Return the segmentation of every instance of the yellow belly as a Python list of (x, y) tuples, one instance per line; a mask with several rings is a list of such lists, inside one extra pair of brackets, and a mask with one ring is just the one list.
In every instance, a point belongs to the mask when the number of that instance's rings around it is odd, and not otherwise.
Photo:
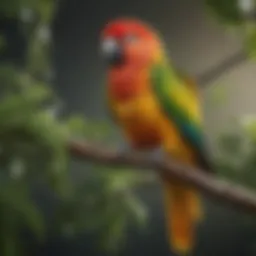
[(164, 118), (157, 103), (151, 95), (147, 94), (125, 102), (112, 104), (114, 112), (126, 135), (133, 145), (138, 148), (150, 148), (159, 146), (162, 142), (162, 136), (161, 131), (164, 124)]
[(195, 156), (193, 151), (182, 138), (174, 123), (165, 117), (161, 110), (160, 106), (152, 95), (150, 93), (137, 97), (124, 103), (112, 102), (111, 103), (112, 108), (119, 123), (121, 125), (126, 137), (133, 147), (138, 148), (152, 149), (161, 146), (175, 158), (184, 162), (194, 162)]

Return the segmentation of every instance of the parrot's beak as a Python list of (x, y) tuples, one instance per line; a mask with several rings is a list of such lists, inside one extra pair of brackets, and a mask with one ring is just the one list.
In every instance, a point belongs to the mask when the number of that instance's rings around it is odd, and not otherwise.
[(103, 57), (108, 65), (115, 66), (122, 64), (124, 60), (124, 56), (122, 47), (118, 43), (115, 39), (104, 39), (101, 44), (101, 52), (103, 56)]

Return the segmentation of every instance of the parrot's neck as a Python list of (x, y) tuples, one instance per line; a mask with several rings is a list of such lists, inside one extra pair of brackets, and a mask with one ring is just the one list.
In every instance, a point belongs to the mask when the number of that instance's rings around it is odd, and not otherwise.
[(145, 67), (141, 67), (130, 65), (111, 69), (108, 73), (108, 78), (109, 92), (113, 98), (119, 101), (126, 101), (130, 99), (132, 99), (142, 94), (145, 89), (146, 89), (147, 85), (147, 79), (148, 75), (147, 68)]

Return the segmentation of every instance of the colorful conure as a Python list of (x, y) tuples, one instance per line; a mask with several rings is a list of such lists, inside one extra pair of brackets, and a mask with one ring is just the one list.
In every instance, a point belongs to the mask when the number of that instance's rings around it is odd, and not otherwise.
[[(155, 31), (140, 20), (121, 18), (109, 22), (102, 31), (100, 40), (102, 53), (107, 65), (107, 82), (106, 80), (108, 106), (116, 122), (122, 129), (129, 145), (135, 150), (153, 150), (161, 147), (170, 157), (184, 164), (210, 171), (210, 166), (206, 157), (206, 149), (204, 143), (201, 112), (197, 88), (194, 83), (185, 76), (179, 74), (168, 60), (163, 43)], [(166, 224), (172, 250), (180, 254), (186, 254), (192, 250), (195, 243), (197, 222), (203, 217), (200, 198), (196, 190), (188, 185), (175, 180), (171, 180), (166, 177), (161, 177), (164, 189), (165, 201)]]

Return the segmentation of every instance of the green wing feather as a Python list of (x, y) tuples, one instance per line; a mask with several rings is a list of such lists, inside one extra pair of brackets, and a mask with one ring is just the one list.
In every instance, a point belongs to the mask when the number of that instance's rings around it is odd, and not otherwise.
[[(165, 62), (164, 64), (157, 64), (152, 67), (151, 74), (152, 87), (155, 94), (163, 110), (168, 117), (170, 119), (175, 123), (182, 136), (187, 143), (195, 150), (198, 157), (198, 164), (203, 168), (208, 171), (212, 171), (211, 166), (207, 158), (206, 149), (204, 142), (204, 138), (203, 134), (202, 125), (196, 116), (193, 116), (189, 110), (189, 103), (181, 104), (182, 101), (179, 101), (179, 97), (185, 96), (184, 93), (189, 93), (189, 87), (187, 87), (178, 80), (177, 74), (172, 74), (173, 70)], [(184, 86), (184, 89), (180, 88), (180, 86)]]

